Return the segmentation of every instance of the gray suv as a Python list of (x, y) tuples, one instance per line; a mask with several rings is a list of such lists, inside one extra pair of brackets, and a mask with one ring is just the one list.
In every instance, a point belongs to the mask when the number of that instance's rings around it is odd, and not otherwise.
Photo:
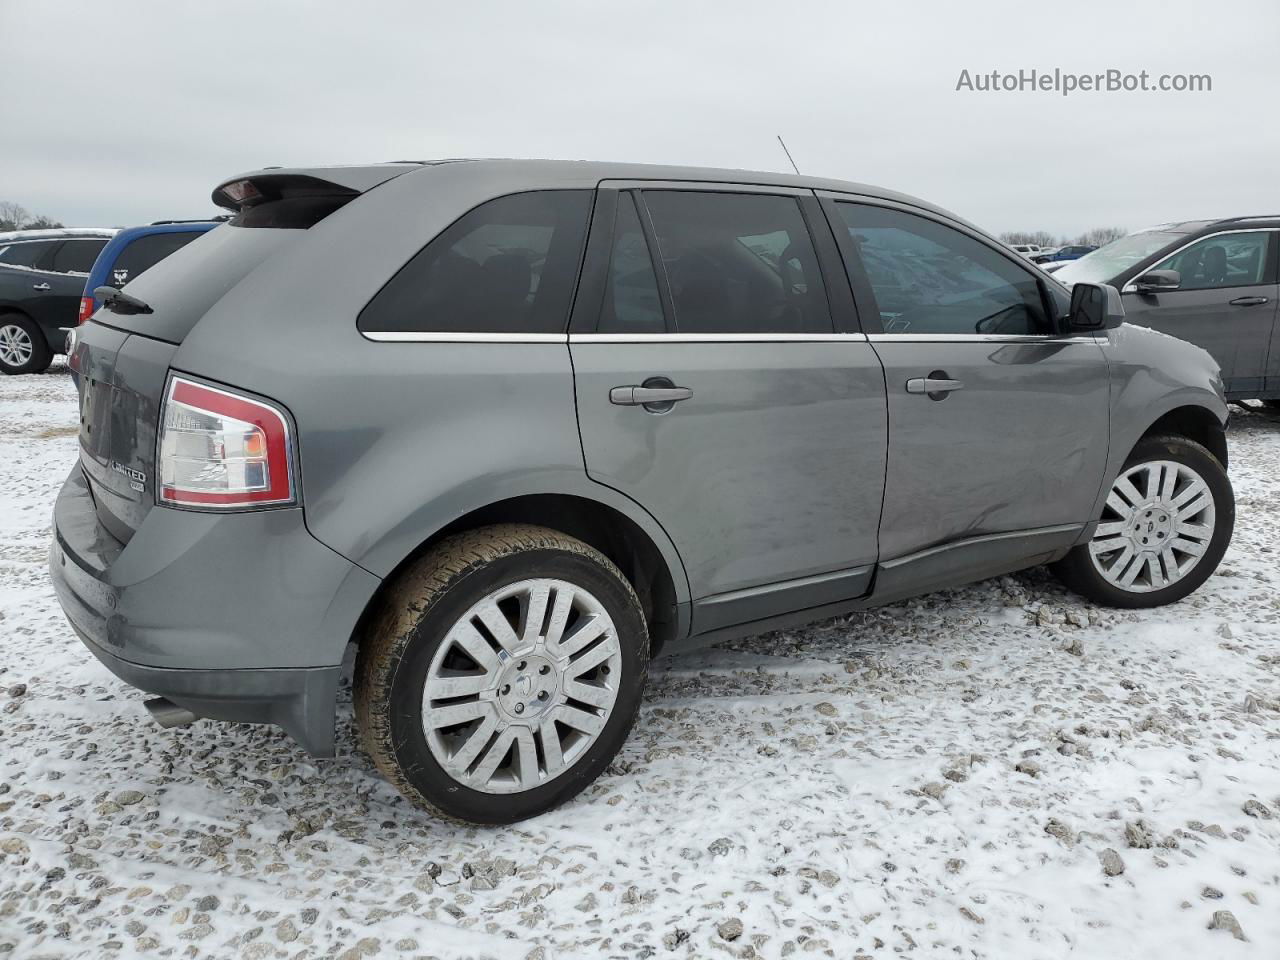
[(335, 701), (347, 648), (354, 644), (354, 706), (365, 750), (411, 800), (465, 821), (501, 824), (533, 815), (573, 797), (605, 769), (632, 727), (652, 656), (820, 618), (1053, 561), (1067, 584), (1098, 602), (1139, 608), (1180, 600), (1210, 576), (1226, 549), (1235, 516), (1224, 433), (1226, 410), (1216, 364), (1198, 347), (1125, 324), (1115, 289), (1079, 283), (1072, 294), (998, 242), (935, 206), (870, 186), (764, 173), (554, 161), (460, 161), (317, 169), (271, 169), (230, 179), (213, 196), (236, 215), (127, 285), (81, 328), (71, 353), (81, 392), (80, 458), (57, 498), (50, 568), (63, 609), (88, 648), (122, 679), (160, 696), (147, 704), (164, 724), (202, 717), (279, 724), (317, 757), (335, 753)]
[(1129, 321), (1182, 338), (1205, 348), (1219, 362), (1228, 400), (1261, 399), (1267, 406), (1280, 410), (1280, 334), (1277, 311), (1280, 304), (1280, 215), (1168, 223), (1131, 233), (1054, 272), (1054, 277), (1069, 286), (1076, 282), (1103, 283), (1119, 288)]

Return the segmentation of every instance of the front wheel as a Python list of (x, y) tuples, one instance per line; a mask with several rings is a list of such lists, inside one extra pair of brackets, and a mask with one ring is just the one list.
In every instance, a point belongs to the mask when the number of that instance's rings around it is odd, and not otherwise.
[(1146, 608), (1178, 602), (1199, 587), (1217, 567), (1229, 543), (1234, 523), (1234, 495), (1224, 467), (1206, 448), (1186, 438), (1169, 436), (1143, 439), (1134, 450), (1109, 491), (1101, 518), (1090, 542), (1076, 547), (1053, 568), (1068, 587), (1096, 602), (1115, 607)]
[(621, 748), (637, 714), (648, 663), (647, 623), (631, 585), (608, 559), (587, 544), (549, 529), (508, 523), (453, 536), (422, 556), (392, 586), (361, 643), (356, 667), (355, 708), (364, 746), (382, 773), (412, 801), (454, 819), (481, 824), (504, 824), (531, 817), (565, 802), (594, 781)]

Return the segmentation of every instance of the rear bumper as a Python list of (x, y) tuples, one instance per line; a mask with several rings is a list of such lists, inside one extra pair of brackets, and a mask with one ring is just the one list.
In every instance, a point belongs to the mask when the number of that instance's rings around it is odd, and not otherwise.
[(72, 626), (91, 652), (121, 679), (145, 691), (165, 697), (201, 716), (230, 721), (279, 724), (315, 756), (331, 756), (334, 750), (334, 702), (345, 649), (356, 624), (380, 580), (311, 538), (297, 509), (228, 514), (197, 513), (157, 507), (151, 510), (127, 545), (116, 540), (100, 525), (86, 479), (77, 465), (59, 493), (54, 513), (55, 538), (50, 551), (50, 572), (58, 599)]

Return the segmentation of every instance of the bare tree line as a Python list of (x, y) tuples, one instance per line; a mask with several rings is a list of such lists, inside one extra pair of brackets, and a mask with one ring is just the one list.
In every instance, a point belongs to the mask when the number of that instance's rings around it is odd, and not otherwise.
[(42, 215), (33, 215), (24, 207), (16, 202), (0, 200), (0, 232), (33, 229), (61, 228), (64, 224)]
[(1064, 234), (1055, 235), (1047, 231), (1007, 231), (1000, 234), (998, 239), (1007, 244), (1033, 244), (1043, 247), (1057, 247), (1071, 244), (1101, 246), (1127, 234), (1127, 229), (1120, 227), (1097, 227), (1088, 230), (1074, 237)]

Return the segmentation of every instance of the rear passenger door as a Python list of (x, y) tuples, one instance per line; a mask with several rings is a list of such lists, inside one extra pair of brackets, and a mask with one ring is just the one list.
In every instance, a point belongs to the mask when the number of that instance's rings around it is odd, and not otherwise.
[(876, 588), (890, 594), (898, 584), (915, 590), (1013, 569), (1073, 542), (1090, 517), (1108, 454), (1109, 380), (1105, 359), (1096, 338), (1058, 335), (1057, 317), (1067, 305), (1018, 257), (954, 223), (899, 205), (832, 195), (823, 199), (846, 260), (864, 327), (884, 366), (888, 396), (889, 453), (880, 541), (882, 572)]
[(874, 562), (885, 458), (885, 398), (881, 366), (859, 330), (834, 243), (811, 191), (712, 185), (635, 183), (606, 185), (599, 193), (570, 335), (578, 413), (588, 476), (633, 498), (658, 520), (678, 548), (690, 580), (695, 634), (865, 594)]

